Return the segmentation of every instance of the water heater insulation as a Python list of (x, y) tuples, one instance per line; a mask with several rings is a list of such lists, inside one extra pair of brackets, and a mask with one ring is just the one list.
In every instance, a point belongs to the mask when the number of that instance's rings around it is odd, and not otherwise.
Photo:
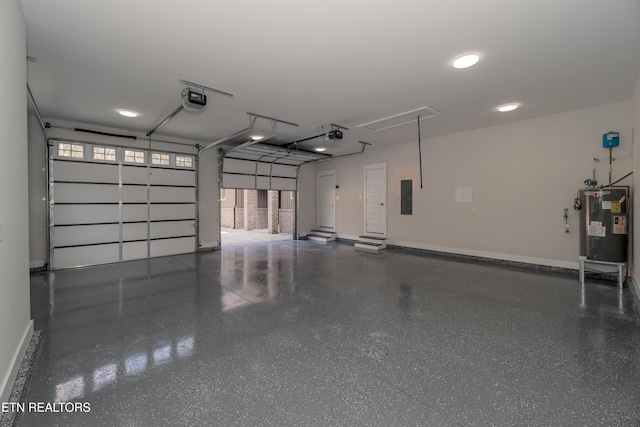
[(611, 262), (627, 262), (627, 256), (629, 221), (629, 208), (630, 204), (628, 187), (609, 187), (611, 188), (597, 189), (589, 188), (580, 190), (580, 197), (582, 204), (582, 208), (580, 212), (580, 255), (592, 260)]

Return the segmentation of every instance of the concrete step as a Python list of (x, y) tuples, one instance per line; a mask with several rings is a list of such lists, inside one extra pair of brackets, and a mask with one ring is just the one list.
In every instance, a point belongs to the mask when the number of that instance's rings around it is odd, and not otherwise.
[(374, 251), (378, 251), (386, 248), (386, 243), (374, 243), (360, 242), (356, 242), (354, 245), (355, 248), (362, 249), (370, 250)]
[(330, 241), (335, 241), (335, 236), (329, 237), (316, 235), (314, 234), (310, 234), (306, 237), (310, 240), (322, 243), (326, 243)]
[(318, 229), (313, 229), (309, 234), (309, 235), (313, 235), (327, 237), (333, 237), (335, 240), (336, 234), (336, 233), (331, 231), (327, 231)]
[(359, 236), (359, 242), (365, 243), (378, 244), (386, 244), (386, 238), (384, 237), (372, 236), (362, 235), (364, 236)]

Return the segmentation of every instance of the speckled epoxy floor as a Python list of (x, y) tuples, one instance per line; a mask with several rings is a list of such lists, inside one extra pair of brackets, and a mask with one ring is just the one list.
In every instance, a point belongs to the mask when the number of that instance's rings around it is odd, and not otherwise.
[[(640, 425), (640, 326), (626, 290), (620, 294), (614, 284), (588, 283), (583, 289), (574, 277), (463, 262), (392, 251), (375, 254), (357, 252), (349, 245), (289, 241), (228, 246), (222, 251), (163, 258), (66, 271), (33, 277), (35, 320), (43, 329), (40, 353), (26, 398), (27, 402), (90, 402), (90, 413), (25, 413), (21, 425), (135, 426), (220, 425), (300, 426), (305, 425), (423, 425), (444, 426), (509, 425), (536, 426)], [(47, 322), (46, 308), (50, 302), (52, 308)]]

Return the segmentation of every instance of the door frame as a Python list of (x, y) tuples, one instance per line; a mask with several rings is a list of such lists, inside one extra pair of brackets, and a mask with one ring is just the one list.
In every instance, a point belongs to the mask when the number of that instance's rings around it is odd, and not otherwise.
[[(316, 178), (316, 227), (320, 229), (320, 222), (321, 202), (322, 198), (320, 192), (320, 178), (324, 176), (333, 176), (334, 184), (335, 185), (336, 177), (336, 169), (321, 171), (317, 171)], [(334, 192), (333, 215), (333, 221), (334, 225), (333, 228), (325, 227), (321, 227), (335, 232), (336, 226), (336, 215), (335, 196), (335, 186), (333, 191)]]
[(384, 228), (384, 232), (381, 237), (387, 237), (387, 212), (388, 214), (387, 205), (388, 188), (387, 175), (387, 166), (386, 161), (382, 163), (364, 165), (364, 199), (364, 216), (363, 229), (364, 235), (368, 234), (367, 233), (367, 209), (368, 197), (367, 174), (368, 170), (383, 169), (384, 173), (384, 181), (385, 185), (384, 190), (384, 199), (385, 203), (384, 207), (385, 215)]

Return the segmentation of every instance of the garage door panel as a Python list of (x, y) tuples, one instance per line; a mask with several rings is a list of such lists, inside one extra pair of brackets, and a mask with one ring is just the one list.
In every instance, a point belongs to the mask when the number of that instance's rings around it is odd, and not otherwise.
[(225, 159), (223, 166), (222, 185), (225, 188), (256, 189), (269, 190), (280, 190), (295, 191), (296, 187), (297, 173), (297, 166), (292, 166), (264, 163), (232, 159)]
[(53, 209), (53, 219), (55, 225), (80, 224), (90, 224), (112, 222), (119, 222), (119, 210), (117, 205), (55, 205)]
[(150, 181), (151, 185), (191, 186), (195, 186), (195, 172), (191, 170), (180, 170), (156, 168), (151, 169)]
[[(257, 171), (258, 175), (267, 175), (267, 176), (271, 174), (271, 169), (270, 164), (266, 163), (259, 163), (258, 161), (257, 166)], [(255, 172), (255, 167), (254, 169), (254, 174)]]
[(113, 202), (117, 203), (119, 200), (119, 189), (117, 185), (86, 184), (66, 183), (56, 183), (54, 187), (54, 196), (56, 203), (99, 202)]
[(194, 235), (195, 233), (195, 228), (194, 226), (195, 222), (190, 220), (191, 221), (182, 221), (160, 222), (151, 224), (151, 239), (157, 238), (178, 237)]
[(78, 245), (84, 245), (96, 243), (119, 242), (119, 224), (110, 224), (108, 225), (71, 226), (59, 226), (54, 228), (54, 242), (56, 247)]
[(231, 174), (223, 174), (223, 182), (222, 184), (224, 188), (251, 189), (256, 188), (254, 176), (241, 175)]
[(195, 219), (196, 212), (195, 211), (195, 205), (191, 204), (181, 205), (164, 204), (160, 205), (151, 205), (151, 221), (164, 220), (187, 219)]
[(269, 177), (266, 177), (258, 176), (256, 182), (256, 187), (257, 189), (266, 190), (270, 189), (271, 182), (270, 181)]
[(123, 224), (122, 227), (122, 235), (123, 241), (134, 240), (138, 240), (147, 239), (147, 223)]
[[(197, 168), (181, 168), (175, 164), (179, 152), (170, 155), (171, 164), (166, 168), (153, 165), (124, 163), (120, 155), (115, 162), (99, 162), (81, 159), (54, 158), (51, 162), (49, 172), (50, 192), (52, 201), (50, 234), (52, 247), (50, 251), (52, 269), (56, 269), (98, 264), (192, 252), (196, 251)], [(93, 148), (101, 144), (87, 142), (77, 142), (84, 146), (84, 153), (97, 152)], [(145, 161), (150, 159), (149, 150), (139, 149), (145, 153)], [(117, 153), (122, 153), (123, 147), (114, 147)], [(56, 157), (56, 150), (50, 150), (52, 157)], [(194, 159), (193, 154), (186, 154)]]
[(169, 203), (173, 202), (176, 203), (189, 202), (194, 203), (196, 199), (196, 195), (195, 188), (175, 187), (152, 187), (150, 190), (150, 199), (152, 203)]
[(115, 262), (119, 261), (119, 244), (112, 244), (110, 245), (100, 245), (66, 248), (53, 249), (53, 257), (56, 269), (76, 267), (79, 266)]
[(128, 242), (123, 244), (123, 260), (127, 260), (142, 259), (147, 257), (147, 242), (146, 241), (142, 242)]
[(146, 186), (131, 186), (123, 185), (122, 190), (122, 201), (126, 203), (146, 203), (147, 199), (147, 190), (148, 190)]
[(274, 176), (283, 177), (287, 177), (296, 178), (297, 176), (297, 167), (295, 166), (288, 166), (284, 165), (274, 164), (273, 166), (272, 175)]
[(272, 188), (273, 188), (284, 191), (296, 191), (296, 179), (276, 178), (272, 178), (272, 183), (271, 181)]
[(246, 174), (255, 174), (255, 168), (256, 166), (254, 161), (248, 161), (233, 159), (225, 159), (223, 165), (223, 172), (230, 172)]
[(162, 256), (183, 253), (190, 253), (195, 251), (195, 237), (187, 237), (189, 238), (171, 239), (167, 239), (151, 241), (151, 256)]
[(122, 208), (122, 218), (123, 222), (143, 221), (147, 221), (147, 212), (148, 208), (146, 204), (142, 205), (129, 205), (125, 204)]
[(83, 163), (78, 161), (54, 161), (53, 181), (99, 182), (108, 183), (113, 183), (117, 184), (119, 182), (118, 165), (114, 164)]
[(147, 184), (147, 167), (142, 167), (122, 166), (122, 182), (125, 184)]

